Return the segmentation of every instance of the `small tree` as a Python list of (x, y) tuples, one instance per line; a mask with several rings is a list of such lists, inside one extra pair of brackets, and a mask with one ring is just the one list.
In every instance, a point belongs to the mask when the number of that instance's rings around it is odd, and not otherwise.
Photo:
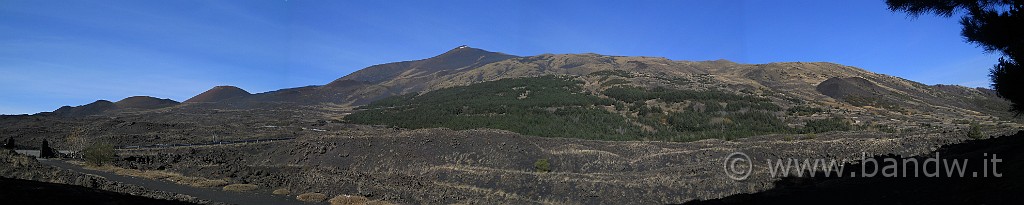
[(968, 137), (972, 138), (973, 139), (980, 139), (985, 137), (981, 130), (981, 128), (979, 124), (977, 123), (972, 123), (970, 126), (968, 133)]
[(105, 143), (95, 143), (85, 148), (83, 152), (83, 157), (89, 165), (97, 166), (101, 166), (114, 160), (115, 154), (113, 146), (109, 144)]
[(1012, 110), (1019, 114), (1024, 114), (1024, 85), (1024, 81), (1018, 80), (1024, 77), (1024, 29), (1020, 29), (1024, 22), (1024, 0), (886, 0), (890, 10), (897, 12), (904, 12), (914, 17), (924, 14), (934, 14), (939, 16), (948, 17), (963, 12), (960, 22), (962, 26), (961, 34), (967, 42), (978, 44), (987, 52), (1001, 52), (1002, 56), (990, 71), (992, 86), (1000, 96), (1012, 102)]
[(549, 172), (551, 171), (550, 166), (548, 159), (540, 159), (536, 161), (534, 165), (537, 172), (545, 172), (543, 173)]
[(88, 141), (82, 136), (84, 131), (80, 128), (75, 128), (67, 137), (66, 142), (68, 150), (71, 152), (72, 157), (81, 157), (83, 150), (87, 147)]

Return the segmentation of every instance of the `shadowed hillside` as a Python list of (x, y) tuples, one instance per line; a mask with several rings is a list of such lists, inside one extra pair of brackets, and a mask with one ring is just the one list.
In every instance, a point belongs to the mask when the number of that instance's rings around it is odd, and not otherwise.
[[(880, 173), (874, 177), (845, 178), (825, 177), (823, 172), (817, 172), (814, 177), (795, 177), (785, 178), (775, 183), (775, 188), (766, 191), (749, 194), (740, 194), (712, 200), (691, 202), (686, 204), (806, 204), (827, 202), (829, 204), (1014, 204), (1018, 196), (1024, 189), (1024, 184), (1020, 183), (1024, 178), (1024, 131), (1013, 135), (981, 140), (973, 140), (962, 143), (943, 146), (933, 153), (913, 157), (919, 162), (935, 157), (937, 152), (942, 159), (968, 160), (964, 172), (955, 171), (951, 172), (945, 167), (932, 168), (904, 170), (898, 167), (892, 173), (905, 174), (910, 177), (883, 177)], [(855, 173), (859, 174), (864, 170), (884, 169), (883, 164), (861, 163), (853, 164), (845, 163), (846, 176)], [(904, 164), (905, 159), (897, 155), (874, 156), (876, 162), (883, 163), (885, 158), (901, 159), (892, 163)], [(981, 166), (985, 163), (991, 163), (993, 155), (1003, 160), (995, 166)], [(938, 177), (925, 177), (936, 173)], [(959, 177), (959, 173), (965, 173), (965, 177)], [(996, 172), (1003, 175), (995, 178)], [(975, 172), (978, 177), (971, 177)]]
[(94, 204), (117, 205), (154, 204), (155, 205), (191, 205), (197, 203), (191, 203), (179, 201), (162, 200), (103, 190), (73, 185), (60, 184), (18, 179), (13, 179), (0, 177), (0, 197), (6, 204)]

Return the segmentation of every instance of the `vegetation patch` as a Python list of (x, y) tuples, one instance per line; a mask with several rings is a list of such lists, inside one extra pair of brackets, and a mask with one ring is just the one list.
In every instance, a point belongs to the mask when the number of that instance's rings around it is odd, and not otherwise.
[(535, 169), (538, 172), (546, 173), (551, 171), (550, 164), (548, 160), (549, 159), (539, 159), (534, 163)]
[[(362, 111), (356, 112), (345, 117), (348, 121), (365, 124), (378, 124), (409, 128), (421, 128), (444, 127), (460, 130), (479, 128), (490, 128), (507, 130), (529, 135), (557, 137), (610, 140), (637, 140), (641, 129), (630, 124), (626, 118), (618, 114), (609, 112), (598, 106), (611, 106), (616, 101), (585, 93), (581, 87), (582, 82), (565, 77), (551, 76), (542, 77), (506, 79), (459, 87), (438, 90), (420, 95), (406, 95), (387, 98), (362, 107)], [(520, 97), (527, 93), (527, 97)]]
[(252, 184), (231, 184), (226, 186), (225, 185), (222, 189), (225, 191), (245, 192), (255, 190), (259, 188), (259, 186)]
[(229, 184), (226, 180), (218, 179), (209, 179), (201, 177), (192, 177), (173, 172), (160, 170), (147, 170), (129, 169), (108, 165), (98, 166), (87, 166), (83, 168), (100, 171), (111, 172), (119, 175), (145, 178), (149, 179), (164, 180), (179, 184), (196, 187), (220, 187)]
[(969, 128), (968, 131), (968, 137), (972, 138), (973, 139), (982, 139), (986, 137), (981, 131), (982, 129), (979, 123), (971, 123)]
[(841, 118), (833, 118), (814, 120), (809, 120), (801, 131), (801, 132), (806, 133), (817, 133), (833, 131), (848, 131), (852, 129), (853, 125), (848, 120)]
[[(714, 90), (697, 91), (658, 87), (649, 89), (618, 84), (601, 92), (606, 98), (583, 90), (581, 82), (571, 77), (543, 76), (539, 77), (506, 79), (438, 90), (422, 94), (413, 94), (391, 97), (360, 107), (358, 111), (345, 117), (347, 121), (356, 123), (386, 125), (411, 129), (443, 127), (459, 130), (479, 128), (490, 128), (507, 130), (527, 135), (604, 140), (641, 140), (686, 141), (710, 138), (732, 139), (765, 134), (808, 133), (850, 129), (848, 122), (819, 121), (809, 122), (807, 128), (791, 128), (779, 117), (788, 112), (802, 114), (822, 112), (821, 108), (795, 107), (785, 110), (767, 98)], [(600, 74), (614, 75), (625, 74), (615, 71)]]
[(343, 195), (339, 195), (335, 197), (334, 197), (327, 201), (332, 205), (355, 205), (360, 204), (358, 205), (366, 204), (370, 201), (368, 198), (360, 196)]
[(296, 199), (305, 202), (312, 202), (316, 203), (325, 201), (327, 198), (326, 194), (311, 192), (309, 193), (304, 193), (297, 196)]
[(820, 108), (811, 107), (803, 106), (795, 106), (791, 107), (786, 110), (788, 114), (801, 116), (812, 115), (818, 113), (824, 112), (824, 110)]
[(109, 163), (114, 160), (115, 154), (114, 149), (111, 144), (103, 143), (95, 143), (83, 149), (83, 157), (87, 163), (92, 166), (102, 166)]

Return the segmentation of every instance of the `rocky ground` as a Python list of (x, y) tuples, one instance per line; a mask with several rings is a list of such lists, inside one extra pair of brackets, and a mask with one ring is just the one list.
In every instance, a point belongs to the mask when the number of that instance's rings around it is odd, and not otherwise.
[[(33, 199), (27, 197), (36, 195), (50, 197), (64, 196), (71, 197), (83, 197), (79, 199), (95, 199), (91, 197), (102, 197), (106, 196), (115, 197), (126, 195), (135, 196), (122, 198), (128, 202), (157, 202), (169, 204), (215, 204), (212, 202), (181, 194), (149, 190), (136, 185), (127, 184), (111, 181), (99, 176), (80, 173), (44, 165), (34, 158), (18, 154), (10, 150), (0, 150), (0, 162), (4, 166), (0, 166), (0, 175), (4, 179), (5, 189), (9, 191), (3, 193), (15, 193), (19, 191), (24, 193), (35, 192), (28, 195), (20, 195), (16, 197), (2, 197), (6, 200), (7, 198), (37, 202), (46, 202), (42, 200), (56, 200), (54, 199)], [(38, 190), (53, 190), (58, 191), (48, 195), (39, 193)], [(23, 180), (39, 182), (38, 184), (23, 184)], [(103, 194), (96, 196), (91, 194)]]
[[(932, 129), (925, 133), (888, 133), (864, 131), (771, 135), (729, 140), (713, 139), (689, 142), (630, 141), (620, 142), (527, 136), (501, 130), (397, 129), (332, 121), (321, 112), (301, 110), (272, 110), (257, 112), (181, 108), (174, 112), (154, 112), (143, 115), (122, 115), (81, 118), (56, 118), (41, 116), (1, 116), (0, 123), (4, 136), (15, 136), (20, 148), (29, 148), (47, 138), (56, 149), (70, 148), (65, 138), (77, 128), (92, 141), (112, 143), (117, 146), (211, 142), (217, 140), (260, 139), (291, 137), (296, 139), (270, 142), (147, 149), (123, 149), (118, 151), (117, 167), (172, 172), (186, 176), (225, 180), (229, 184), (252, 184), (261, 188), (253, 192), (265, 194), (278, 190), (288, 190), (291, 198), (307, 193), (321, 193), (327, 198), (350, 195), (397, 204), (445, 204), (456, 203), (479, 204), (509, 203), (520, 204), (586, 204), (603, 203), (626, 204), (678, 203), (719, 198), (741, 193), (751, 193), (772, 189), (780, 179), (768, 176), (762, 164), (755, 164), (752, 175), (745, 181), (734, 181), (724, 174), (723, 157), (737, 151), (745, 152), (756, 161), (789, 157), (856, 160), (865, 152), (869, 155), (894, 154), (909, 156), (931, 152), (943, 145), (954, 144), (970, 139), (965, 129)], [(41, 165), (27, 158), (7, 156), (5, 162), (16, 165), (0, 167), (0, 177), (79, 185), (117, 192), (166, 199), (183, 196), (168, 193), (147, 191), (142, 188), (109, 182), (92, 182), (93, 177)], [(1000, 135), (1017, 131), (1007, 127), (990, 126), (984, 136)], [(541, 161), (547, 161), (550, 172), (541, 172), (536, 165)]]
[(108, 191), (79, 186), (18, 179), (4, 178), (0, 178), (0, 197), (5, 203), (14, 204), (151, 204), (155, 205), (186, 204), (195, 204), (181, 201), (161, 200), (115, 192)]
[[(480, 204), (506, 203), (523, 204), (584, 204), (605, 203), (624, 204), (681, 203), (697, 199), (715, 199), (739, 193), (751, 193), (771, 189), (780, 178), (770, 177), (763, 166), (755, 163), (752, 175), (747, 180), (735, 181), (725, 175), (722, 159), (731, 153), (741, 150), (756, 161), (788, 157), (848, 160), (860, 159), (861, 154), (898, 154), (909, 156), (931, 152), (943, 145), (958, 143), (968, 139), (966, 133), (956, 132), (902, 136), (850, 132), (822, 134), (812, 138), (777, 136), (755, 137), (731, 141), (707, 140), (684, 143), (654, 142), (615, 142), (533, 137), (497, 130), (478, 130), (456, 131), (445, 129), (400, 130), (372, 129), (367, 132), (353, 132), (346, 135), (305, 136), (288, 141), (239, 145), (188, 147), (121, 151), (120, 167), (169, 170), (187, 175), (230, 179), (234, 183), (246, 183), (271, 188), (285, 188), (296, 194), (314, 192), (329, 195), (354, 195), (401, 204), (443, 204), (457, 203)], [(541, 160), (549, 161), (550, 172), (539, 172), (536, 163)], [(1011, 130), (987, 132), (991, 135), (1005, 134)]]

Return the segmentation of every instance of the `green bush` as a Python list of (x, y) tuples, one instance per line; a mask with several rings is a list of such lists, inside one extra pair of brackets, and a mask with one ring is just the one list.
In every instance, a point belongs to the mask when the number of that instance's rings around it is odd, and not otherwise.
[(811, 120), (807, 121), (802, 132), (805, 133), (819, 133), (833, 131), (847, 131), (851, 130), (854, 126), (847, 120), (842, 118), (836, 117), (831, 118), (815, 120)]
[(795, 106), (788, 109), (787, 108), (787, 112), (790, 114), (802, 116), (807, 115), (812, 115), (812, 114), (824, 112), (824, 110), (820, 108), (809, 107), (805, 106)]
[(985, 137), (981, 130), (981, 126), (977, 123), (971, 123), (968, 133), (968, 137), (969, 137), (973, 139), (981, 139)]
[(95, 143), (83, 149), (83, 157), (89, 165), (97, 166), (101, 166), (105, 164), (113, 161), (115, 154), (113, 146), (109, 144), (105, 143)]
[(548, 159), (539, 159), (534, 163), (535, 167), (535, 170), (538, 172), (542, 172), (544, 173), (549, 172), (551, 171), (550, 166)]

